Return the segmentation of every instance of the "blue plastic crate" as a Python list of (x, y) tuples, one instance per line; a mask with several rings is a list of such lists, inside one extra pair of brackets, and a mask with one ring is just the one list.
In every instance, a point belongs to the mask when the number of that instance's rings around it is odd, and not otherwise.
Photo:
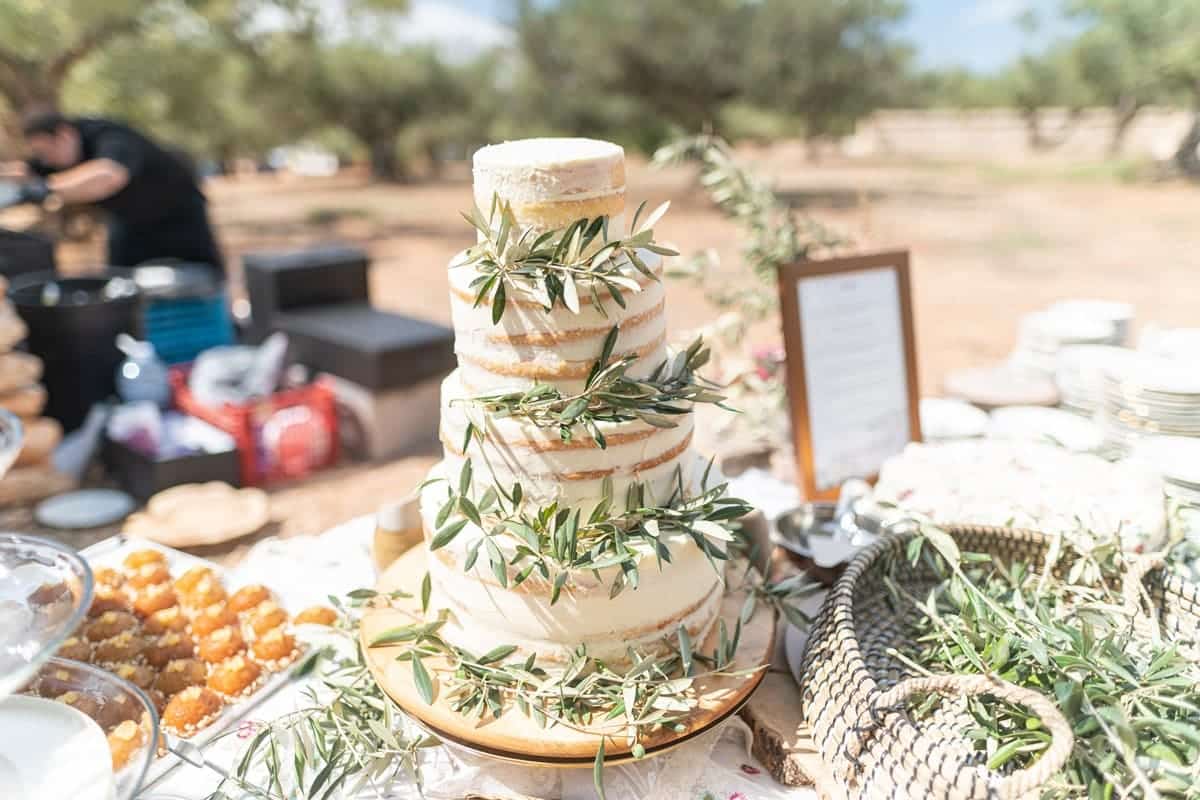
[(234, 326), (224, 292), (205, 298), (153, 298), (148, 301), (143, 312), (142, 327), (143, 337), (152, 343), (160, 357), (169, 365), (191, 362), (202, 352), (213, 347), (230, 345), (235, 342)]

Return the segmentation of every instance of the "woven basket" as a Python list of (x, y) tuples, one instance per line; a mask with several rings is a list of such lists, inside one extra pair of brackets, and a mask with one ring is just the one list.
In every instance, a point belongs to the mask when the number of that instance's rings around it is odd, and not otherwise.
[[(982, 675), (915, 676), (907, 666), (887, 653), (888, 649), (908, 639), (920, 615), (915, 609), (895, 610), (881, 579), (886, 574), (917, 597), (925, 597), (937, 578), (924, 564), (908, 568), (904, 549), (914, 532), (890, 534), (856, 556), (831, 591), (812, 629), (802, 668), (802, 694), (805, 715), (822, 758), (836, 779), (846, 784), (850, 797), (895, 798), (1005, 799), (1031, 796), (1063, 766), (1073, 747), (1072, 731), (1051, 697)], [(988, 695), (1024, 706), (1039, 717), (1052, 737), (1050, 747), (1027, 769), (999, 773), (985, 769), (985, 757), (960, 735), (971, 725), (960, 703), (942, 703), (935, 714), (917, 724), (904, 711), (909, 696), (933, 692), (951, 695)], [(1145, 630), (1169, 639), (1195, 643), (1200, 636), (1200, 588), (1163, 571), (1160, 562), (1144, 559), (1130, 575), (1125, 592), (1127, 605), (1141, 609)], [(976, 526), (946, 526), (962, 550), (1038, 564), (1044, 560), (1052, 537), (1032, 531)], [(905, 569), (890, 570), (896, 559), (904, 561)]]

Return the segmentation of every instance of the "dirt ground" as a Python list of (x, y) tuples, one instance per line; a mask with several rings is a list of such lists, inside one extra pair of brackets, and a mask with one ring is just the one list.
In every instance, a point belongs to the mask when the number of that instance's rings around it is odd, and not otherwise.
[[(1017, 318), (1054, 300), (1073, 296), (1118, 299), (1136, 304), (1139, 322), (1200, 326), (1200, 261), (1199, 188), (1177, 183), (1121, 184), (1098, 172), (1070, 176), (964, 165), (852, 163), (809, 164), (798, 147), (780, 145), (744, 154), (800, 208), (853, 238), (861, 250), (904, 248), (911, 249), (920, 378), (924, 393), (936, 393), (947, 371), (1003, 358), (1012, 345)], [(471, 203), (469, 172), (459, 167), (438, 181), (396, 186), (373, 185), (351, 174), (323, 180), (262, 176), (215, 181), (209, 191), (220, 236), (234, 266), (241, 253), (337, 240), (364, 245), (374, 259), (371, 280), (374, 303), (381, 307), (448, 323), (446, 262), (472, 238), (469, 227), (457, 215)], [(432, 450), (386, 465), (346, 467), (273, 494), (277, 524), (265, 533), (316, 533), (344, 519), (368, 512), (408, 491), (437, 456)], [(631, 202), (672, 200), (672, 209), (659, 227), (659, 236), (686, 252), (714, 247), (728, 263), (737, 263), (738, 230), (713, 207), (687, 168), (657, 171), (635, 162), (627, 174)], [(710, 320), (714, 314), (695, 287), (679, 284), (669, 288), (670, 326), (679, 333)], [(76, 268), (101, 261), (99, 242), (64, 249), (63, 260)], [(751, 337), (756, 344), (780, 340), (773, 325), (759, 325)], [(24, 516), (8, 512), (0, 522), (28, 526)], [(244, 543), (208, 554), (235, 558)]]

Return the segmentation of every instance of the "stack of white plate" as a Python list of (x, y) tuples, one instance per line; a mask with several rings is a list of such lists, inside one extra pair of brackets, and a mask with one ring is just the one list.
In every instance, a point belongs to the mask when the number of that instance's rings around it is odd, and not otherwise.
[(1063, 348), (1076, 345), (1119, 345), (1124, 342), (1132, 314), (1132, 308), (1124, 319), (1112, 319), (1117, 315), (1113, 311), (1103, 314), (1088, 310), (1092, 301), (1066, 301), (1045, 310), (1025, 315), (1019, 322), (1017, 344), (1010, 358), (1013, 365), (1023, 369), (1049, 376), (1055, 374), (1057, 355)]
[(924, 441), (933, 442), (962, 440), (982, 437), (986, 431), (988, 423), (987, 413), (965, 401), (951, 398), (925, 397), (920, 400), (919, 408), (922, 437)]
[(1104, 402), (1097, 418), (1104, 429), (1108, 443), (1120, 452), (1129, 452), (1143, 437), (1160, 435), (1190, 437), (1200, 437), (1200, 371), (1193, 363), (1139, 353), (1105, 373)]
[(1166, 328), (1150, 323), (1141, 334), (1138, 345), (1138, 349), (1153, 355), (1168, 358), (1195, 362), (1200, 359), (1200, 328)]
[(1055, 445), (1077, 453), (1101, 453), (1105, 440), (1104, 431), (1095, 423), (1088, 419), (1064, 410), (1033, 406), (1015, 406), (997, 409), (991, 412), (986, 438), (1004, 440), (1041, 442)]
[(1071, 345), (1061, 349), (1057, 356), (1054, 377), (1059, 393), (1060, 406), (1070, 411), (1091, 416), (1103, 406), (1105, 387), (1105, 374), (1118, 367), (1135, 352), (1128, 348), (1105, 345)]
[(1162, 476), (1167, 503), (1168, 523), (1174, 538), (1187, 538), (1200, 545), (1200, 439), (1195, 438), (1168, 436), (1153, 436), (1143, 438), (1131, 450), (1130, 459), (1140, 462), (1153, 469)]
[(1136, 308), (1132, 304), (1115, 301), (1091, 299), (1067, 299), (1052, 304), (1048, 309), (1051, 313), (1062, 316), (1089, 318), (1107, 323), (1112, 327), (1113, 344), (1122, 345), (1128, 343)]

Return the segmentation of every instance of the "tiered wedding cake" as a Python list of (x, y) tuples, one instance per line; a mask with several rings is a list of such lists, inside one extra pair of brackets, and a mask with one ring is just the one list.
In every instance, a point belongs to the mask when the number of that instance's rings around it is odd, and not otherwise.
[[(687, 354), (667, 352), (662, 261), (648, 235), (627, 237), (625, 225), (635, 223), (625, 206), (624, 152), (618, 145), (587, 139), (532, 139), (485, 147), (474, 157), (475, 220), (486, 255), (468, 251), (450, 267), (451, 301), (459, 367), (443, 383), (440, 432), (445, 455), (422, 490), (421, 502), (434, 592), (451, 612), (439, 634), (450, 644), (478, 653), (515, 646), (521, 655), (536, 653), (539, 663), (566, 663), (582, 644), (593, 659), (622, 663), (630, 647), (645, 652), (661, 651), (682, 625), (694, 640), (701, 642), (715, 619), (724, 592), (713, 554), (725, 536), (719, 523), (690, 517), (686, 528), (637, 508), (674, 509), (702, 492), (704, 465), (691, 450), (691, 402), (653, 403), (628, 399), (641, 389), (645, 395), (692, 380)], [(624, 240), (635, 254), (628, 258), (614, 247), (604, 280), (561, 272), (549, 279), (522, 255), (581, 220), (607, 217), (607, 231), (562, 252), (582, 264), (608, 242)], [(616, 362), (625, 365), (615, 404), (628, 412), (610, 420), (605, 393), (595, 391), (597, 371)], [(487, 283), (498, 262), (527, 269)], [(539, 418), (521, 401), (558, 398)], [(585, 406), (601, 419), (583, 424)], [(713, 402), (691, 384), (692, 399)]]

